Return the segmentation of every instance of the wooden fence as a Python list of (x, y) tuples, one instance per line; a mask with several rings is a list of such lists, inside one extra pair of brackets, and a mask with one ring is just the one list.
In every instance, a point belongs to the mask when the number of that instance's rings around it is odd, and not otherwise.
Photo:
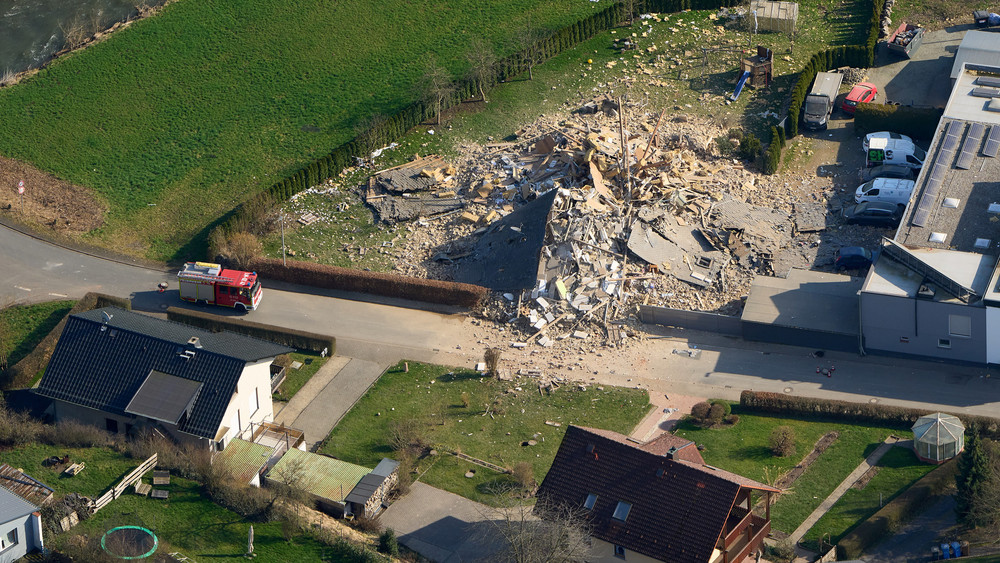
[(129, 486), (140, 480), (145, 474), (156, 466), (157, 462), (157, 454), (155, 453), (123, 478), (121, 482), (106, 492), (94, 501), (93, 512), (95, 513), (125, 492)]
[(452, 454), (459, 458), (472, 463), (492, 470), (497, 472), (505, 474), (511, 472), (507, 469), (496, 465), (473, 457), (457, 451), (452, 451)]

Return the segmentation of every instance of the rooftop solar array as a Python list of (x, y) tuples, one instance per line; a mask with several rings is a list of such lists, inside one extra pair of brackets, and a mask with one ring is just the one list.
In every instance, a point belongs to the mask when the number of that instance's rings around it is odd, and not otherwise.
[(966, 170), (970, 168), (976, 153), (981, 142), (985, 127), (982, 123), (972, 123), (962, 147), (961, 152), (955, 166), (957, 168)]
[(946, 177), (950, 162), (953, 157), (966, 124), (965, 122), (956, 120), (949, 123), (945, 132), (945, 136), (940, 145), (933, 165), (925, 183), (924, 189), (911, 221), (914, 226), (922, 227), (926, 225), (931, 213), (933, 205)]
[(983, 151), (984, 155), (988, 157), (996, 157), (1000, 148), (1000, 126), (996, 125), (990, 127), (990, 132), (988, 136), (986, 145)]
[(992, 87), (996, 87), (1000, 88), (1000, 77), (993, 77), (981, 76), (976, 79), (976, 84), (983, 86)]

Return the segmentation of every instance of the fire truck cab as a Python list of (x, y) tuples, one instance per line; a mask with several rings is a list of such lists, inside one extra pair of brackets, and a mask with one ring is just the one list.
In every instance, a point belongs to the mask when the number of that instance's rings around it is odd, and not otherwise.
[(256, 273), (222, 268), (219, 264), (200, 262), (187, 262), (178, 274), (178, 285), (181, 299), (202, 304), (212, 304), (231, 307), (244, 311), (249, 311), (258, 308), (262, 295), (262, 290)]

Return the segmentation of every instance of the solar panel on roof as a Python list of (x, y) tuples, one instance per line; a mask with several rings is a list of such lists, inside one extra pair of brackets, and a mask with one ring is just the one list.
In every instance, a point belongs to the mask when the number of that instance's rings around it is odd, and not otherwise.
[(958, 144), (958, 136), (950, 135), (946, 135), (941, 145), (941, 152), (949, 152), (954, 151)]
[(985, 126), (981, 123), (975, 122), (970, 125), (968, 136), (970, 138), (974, 138), (977, 142), (981, 140), (982, 136), (985, 131)]
[(969, 169), (980, 144), (986, 127), (981, 123), (972, 123), (969, 128), (966, 138), (962, 145), (961, 152), (955, 167), (961, 169)]
[(963, 151), (956, 162), (955, 167), (959, 169), (967, 170), (971, 168), (972, 162), (974, 155), (973, 153)]
[(912, 224), (919, 227), (924, 227), (929, 219), (930, 210), (920, 207), (915, 212), (912, 220)]
[(996, 77), (981, 76), (976, 79), (976, 82), (978, 85), (990, 87), (1000, 87), (1000, 78)]
[(973, 89), (970, 95), (976, 97), (989, 98), (1000, 97), (1000, 89), (993, 88), (978, 87)]
[(984, 155), (988, 157), (996, 157), (1000, 148), (1000, 126), (995, 125), (990, 128), (990, 132), (988, 136), (986, 145), (983, 151)]

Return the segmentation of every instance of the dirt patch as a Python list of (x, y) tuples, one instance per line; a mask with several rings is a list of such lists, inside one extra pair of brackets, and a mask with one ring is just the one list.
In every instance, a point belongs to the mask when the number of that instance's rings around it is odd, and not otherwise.
[(794, 483), (823, 452), (839, 438), (839, 433), (835, 431), (826, 434), (819, 439), (810, 453), (804, 457), (802, 461), (787, 473), (781, 476), (777, 481), (774, 486), (780, 489), (787, 489)]
[(880, 471), (881, 467), (876, 465), (869, 468), (852, 486), (853, 489), (859, 490), (863, 490), (874, 476)]
[[(97, 200), (90, 189), (61, 180), (26, 163), (0, 156), (0, 216), (22, 222), (42, 225), (64, 233), (73, 234), (86, 232), (98, 228), (103, 224), (106, 206)], [(23, 198), (23, 216), (17, 186), (20, 181), (24, 181), (25, 191)]]

